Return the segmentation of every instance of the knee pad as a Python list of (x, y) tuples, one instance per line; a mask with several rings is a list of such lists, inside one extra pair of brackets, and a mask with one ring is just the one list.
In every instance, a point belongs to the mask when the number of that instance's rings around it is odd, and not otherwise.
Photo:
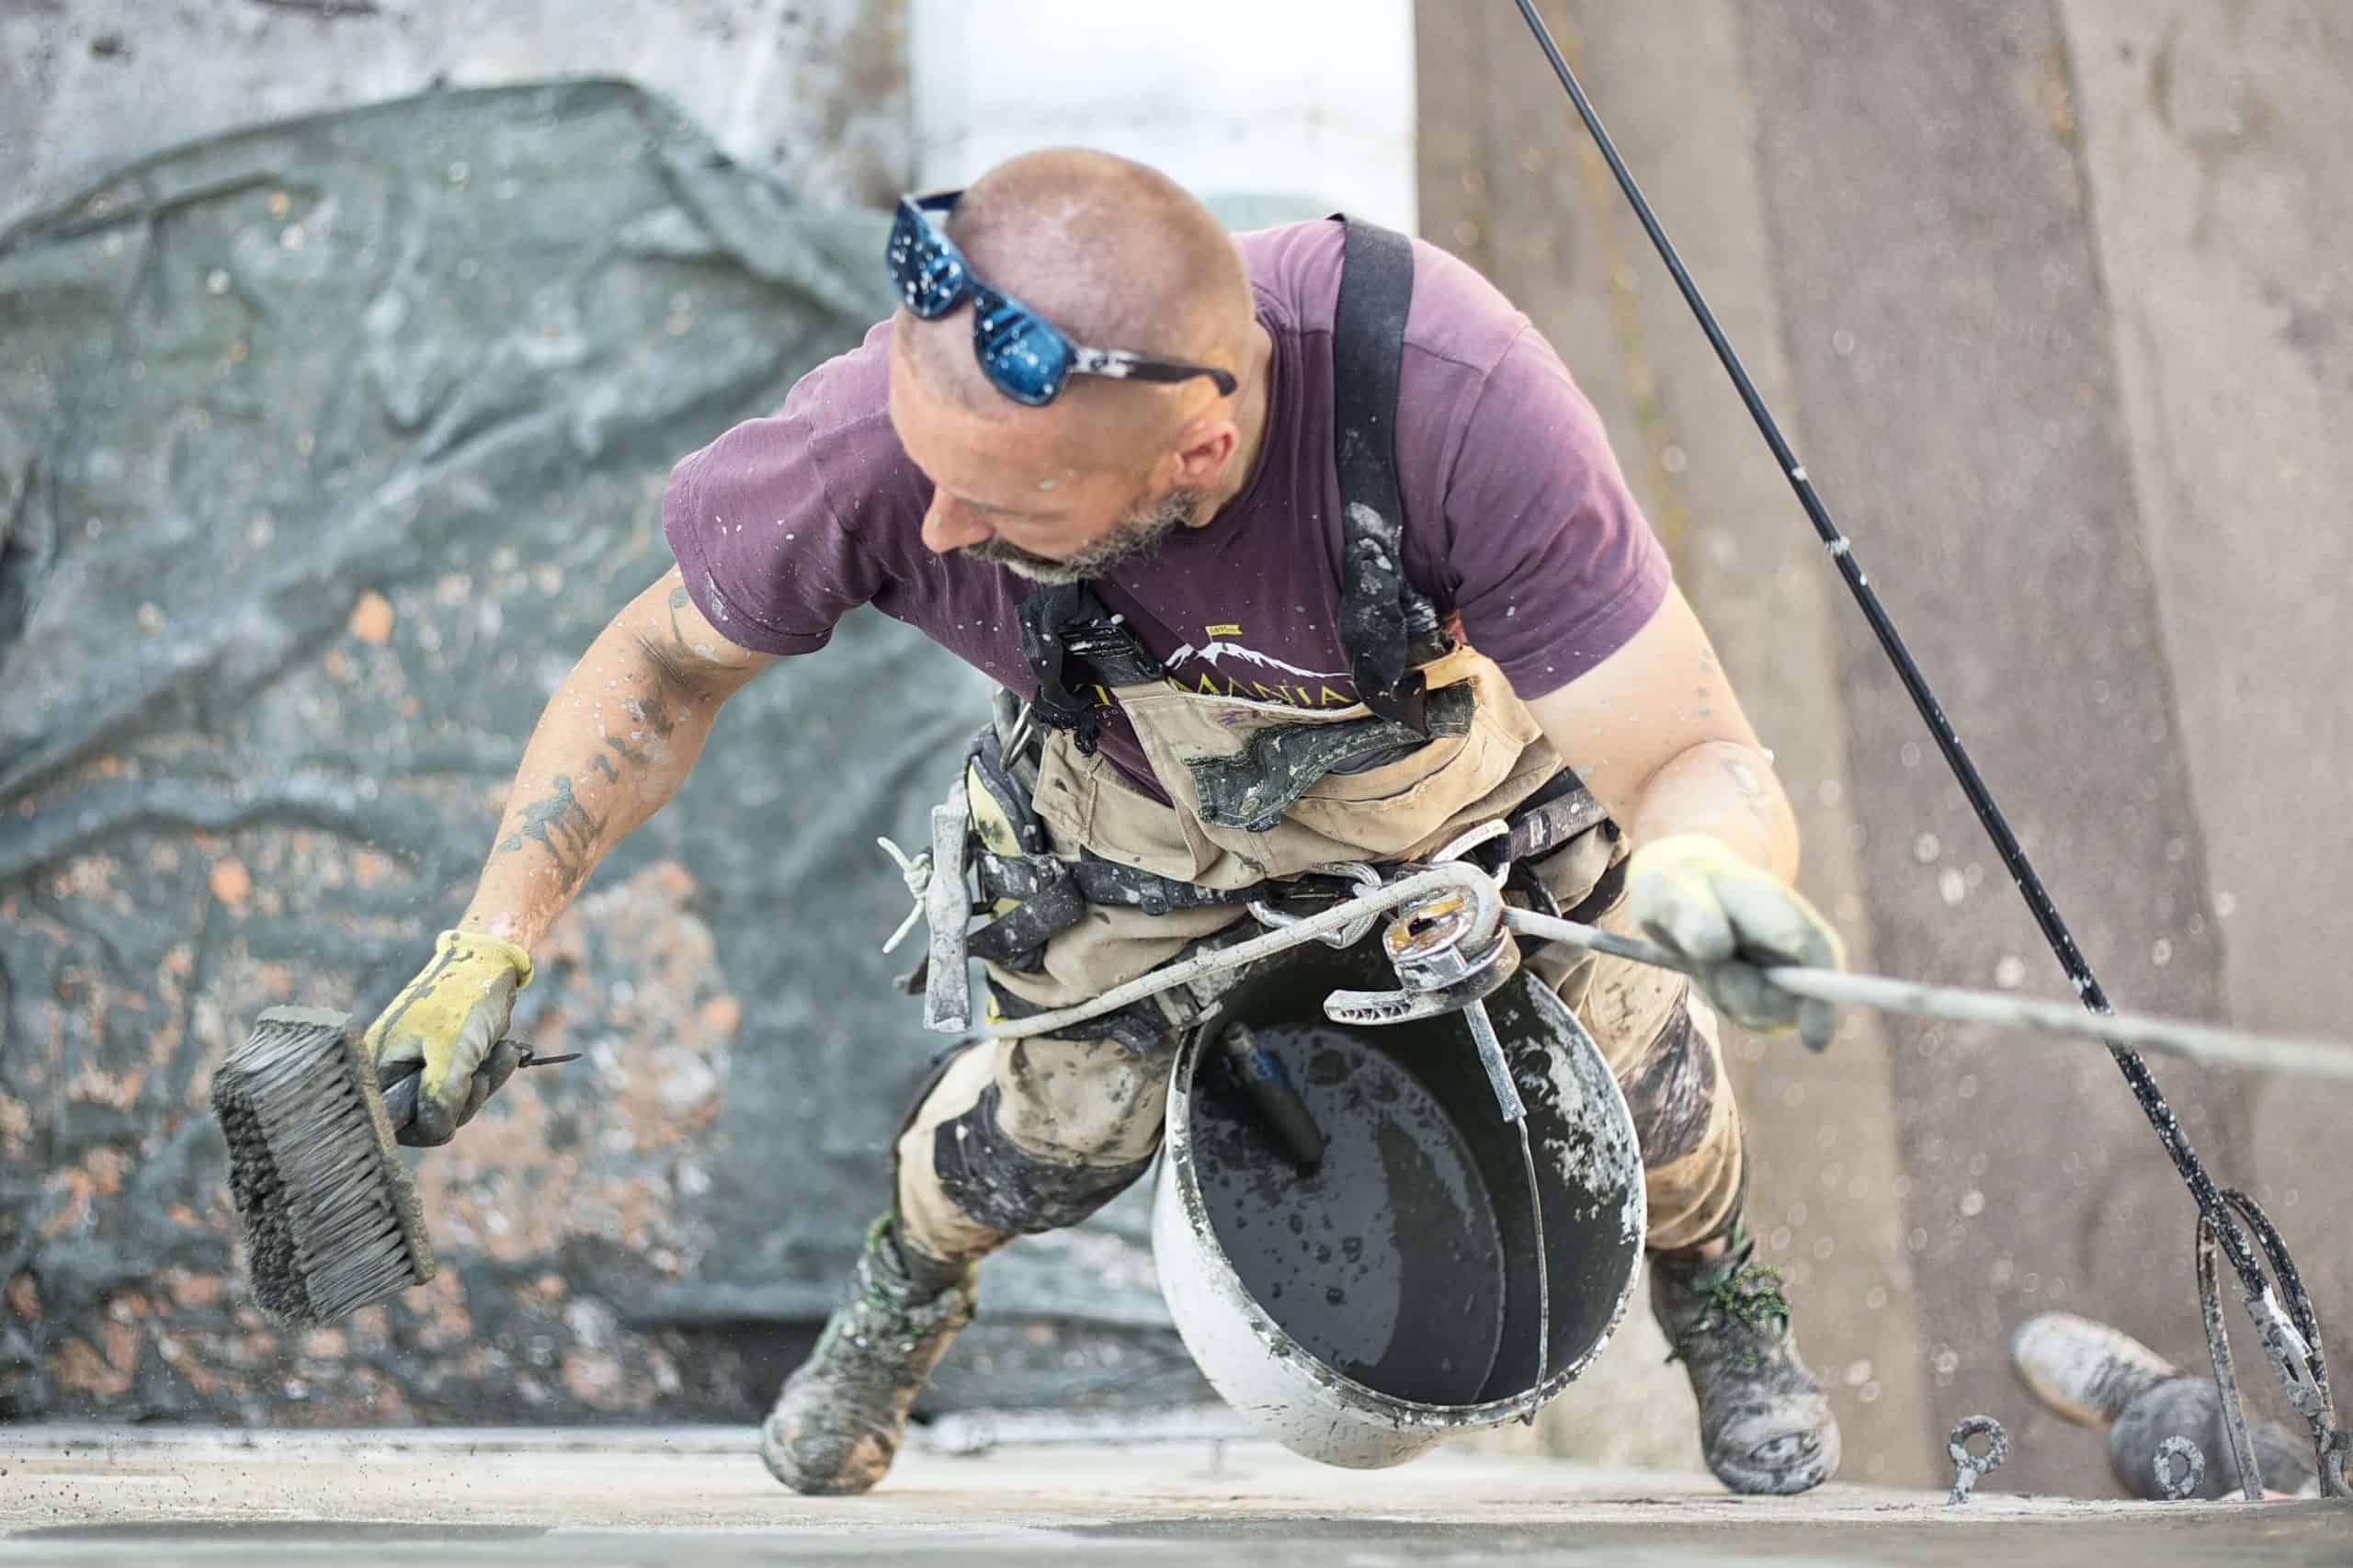
[(978, 1224), (999, 1231), (1030, 1235), (1074, 1225), (1089, 1217), (1137, 1179), (1149, 1166), (1152, 1155), (1112, 1165), (1061, 1164), (1041, 1159), (1018, 1147), (1000, 1128), (1001, 1090), (992, 1083), (971, 1108), (935, 1129), (932, 1160), (941, 1189), (954, 1205)]
[(1669, 1165), (1698, 1150), (1708, 1133), (1722, 1074), (1707, 1039), (1695, 1023), (1688, 999), (1677, 1006), (1635, 1068), (1620, 1085), (1633, 1118), (1644, 1165), (1654, 1169)]

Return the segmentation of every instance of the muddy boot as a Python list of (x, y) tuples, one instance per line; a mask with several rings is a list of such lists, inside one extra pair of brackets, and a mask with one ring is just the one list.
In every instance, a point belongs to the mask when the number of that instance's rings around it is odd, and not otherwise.
[[(2198, 1450), (2203, 1473), (2185, 1495), (2210, 1500), (2242, 1494), (2238, 1469), (2224, 1426), (2221, 1389), (2210, 1379), (2188, 1376), (2150, 1348), (2114, 1327), (2067, 1312), (2050, 1312), (2026, 1319), (2011, 1335), (2010, 1353), (2014, 1370), (2040, 1402), (2072, 1422), (2107, 1434), (2111, 1471), (2129, 1493), (2146, 1500), (2166, 1500), (2165, 1482), (2158, 1473), (2157, 1450), (2169, 1437), (2186, 1437)], [(2311, 1443), (2274, 1419), (2254, 1415), (2247, 1423), (2259, 1472), (2268, 1490), (2285, 1495), (2318, 1495), (2318, 1476)], [(2183, 1473), (2181, 1460), (2171, 1466), (2176, 1477)]]
[(1723, 1254), (1701, 1262), (1671, 1255), (1654, 1255), (1650, 1262), (1653, 1311), (1674, 1349), (1670, 1358), (1684, 1362), (1698, 1403), (1704, 1458), (1716, 1477), (1735, 1493), (1790, 1494), (1807, 1491), (1834, 1474), (1840, 1456), (1839, 1430), (1822, 1389), (1799, 1357), (1777, 1272), (1752, 1261), (1756, 1240), (1736, 1224)]
[(787, 1380), (761, 1430), (761, 1457), (778, 1480), (804, 1495), (863, 1493), (883, 1476), (895, 1456), (913, 1403), (929, 1374), (973, 1314), (973, 1270), (939, 1264), (902, 1249), (888, 1215), (870, 1227), (851, 1299), (833, 1314), (808, 1359)]

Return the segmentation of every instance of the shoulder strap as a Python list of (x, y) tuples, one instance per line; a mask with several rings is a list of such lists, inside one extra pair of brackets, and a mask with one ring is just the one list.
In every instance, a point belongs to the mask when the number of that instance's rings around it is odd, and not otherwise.
[(1094, 681), (1112, 687), (1147, 683), (1161, 678), (1162, 666), (1126, 626), (1102, 605), (1090, 580), (1063, 584), (1040, 584), (1017, 605), (1022, 653), (1034, 681), (1033, 711), (1038, 721), (1051, 727), (1072, 731), (1081, 753), (1091, 756), (1097, 748), (1098, 730), (1094, 703), (1077, 689)]
[(1395, 460), (1395, 426), (1404, 338), (1413, 286), (1414, 260), (1410, 239), (1397, 232), (1344, 215), (1344, 264), (1334, 328), (1336, 459), (1344, 516), (1341, 598), (1338, 630), (1360, 698), (1375, 713), (1428, 733), (1424, 681), (1415, 665), (1444, 653), (1450, 644), (1434, 606), (1407, 579), (1404, 557), (1404, 509)]

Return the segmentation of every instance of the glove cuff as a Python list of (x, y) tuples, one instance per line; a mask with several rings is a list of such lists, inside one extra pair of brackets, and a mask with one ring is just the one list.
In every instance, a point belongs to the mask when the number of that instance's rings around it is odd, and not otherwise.
[(452, 928), (440, 934), (436, 944), (436, 952), (464, 958), (481, 954), (494, 957), (508, 964), (516, 971), (517, 990), (529, 986), (533, 976), (533, 962), (528, 951), (515, 943), (483, 933)]

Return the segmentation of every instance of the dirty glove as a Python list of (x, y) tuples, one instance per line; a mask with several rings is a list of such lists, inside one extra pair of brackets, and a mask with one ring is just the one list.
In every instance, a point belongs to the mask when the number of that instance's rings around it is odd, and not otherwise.
[(1699, 965), (1694, 978), (1712, 1003), (1733, 1020), (1752, 1029), (1772, 1032), (1796, 1028), (1810, 1049), (1824, 1050), (1831, 1040), (1836, 1019), (1829, 1004), (1799, 998), (1769, 983), (1757, 966), (1792, 964), (1821, 968), (1843, 968), (1843, 947), (1836, 934), (1807, 900), (1781, 880), (1745, 860), (1726, 844), (1708, 834), (1688, 833), (1662, 837), (1637, 849), (1627, 865), (1628, 911), (1633, 921), (1658, 941)]
[[(446, 1142), (512, 1074), (526, 1052), (506, 1039), (515, 993), (531, 980), (532, 965), (528, 952), (511, 942), (475, 933), (449, 929), (438, 936), (434, 957), (368, 1029), (363, 1041), (381, 1082), (388, 1088), (407, 1074), (417, 1073), (414, 1120), (395, 1128), (403, 1144), (433, 1145)], [(401, 1121), (390, 1093), (387, 1106)]]

